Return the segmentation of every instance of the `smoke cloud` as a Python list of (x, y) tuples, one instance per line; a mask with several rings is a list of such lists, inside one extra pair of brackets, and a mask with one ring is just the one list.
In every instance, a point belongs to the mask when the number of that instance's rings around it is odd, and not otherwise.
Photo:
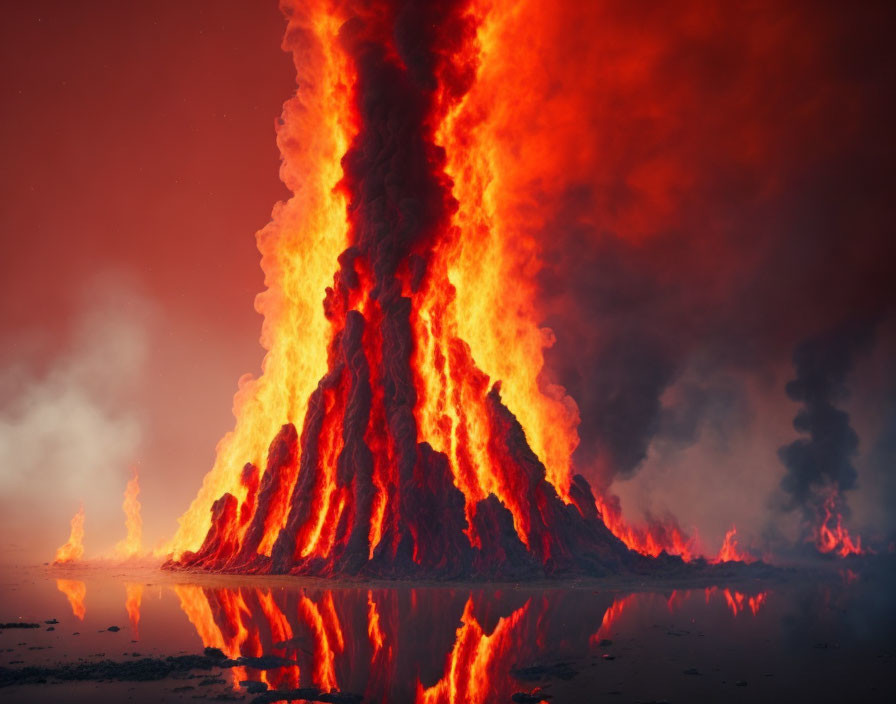
[[(892, 240), (895, 141), (889, 125), (896, 119), (896, 101), (887, 86), (896, 62), (887, 32), (893, 10), (871, 3), (844, 13), (839, 3), (782, 3), (659, 3), (633, 11), (622, 3), (562, 4), (535, 29), (541, 69), (525, 87), (531, 94), (514, 112), (526, 180), (509, 184), (506, 196), (542, 250), (538, 303), (544, 324), (552, 329), (556, 342), (547, 352), (543, 382), (562, 384), (579, 405), (581, 442), (574, 458), (577, 469), (601, 486), (641, 498), (643, 511), (660, 502), (703, 523), (695, 504), (710, 512), (760, 485), (774, 493), (784, 471), (775, 450), (792, 439), (792, 411), (785, 388), (791, 354), (800, 342), (845, 320), (893, 320), (896, 265)], [(748, 528), (758, 532), (769, 514), (758, 494)], [(698, 454), (705, 473), (700, 477), (682, 462)], [(729, 441), (730, 454), (703, 445), (711, 438)], [(703, 498), (716, 481), (723, 483), (711, 503)], [(882, 369), (879, 384), (893, 380), (894, 369)]]
[[(108, 277), (94, 282), (85, 293), (66, 348), (41, 363), (39, 346), (35, 350), (35, 364), (6, 364), (0, 371), (0, 507), (7, 520), (5, 534), (13, 550), (23, 547), (44, 549), (43, 557), (52, 557), (52, 550), (66, 539), (68, 522), (82, 500), (85, 506), (88, 553), (93, 553), (120, 533), (123, 518), (120, 512), (122, 480), (137, 457), (143, 434), (143, 424), (132, 395), (145, 369), (148, 352), (146, 322), (152, 310), (128, 282), (117, 277)], [(42, 557), (31, 553), (30, 560)]]
[[(857, 473), (853, 463), (859, 446), (859, 437), (850, 424), (849, 414), (835, 405), (847, 397), (847, 376), (856, 362), (856, 354), (869, 345), (872, 329), (869, 324), (849, 324), (807, 340), (797, 347), (793, 357), (797, 377), (786, 385), (787, 396), (803, 406), (792, 423), (798, 432), (807, 435), (781, 448), (778, 454), (787, 471), (780, 486), (789, 497), (788, 509), (802, 508), (806, 520), (812, 521), (819, 508), (820, 490), (834, 488), (839, 495), (856, 487)], [(845, 498), (840, 503), (845, 506)]]

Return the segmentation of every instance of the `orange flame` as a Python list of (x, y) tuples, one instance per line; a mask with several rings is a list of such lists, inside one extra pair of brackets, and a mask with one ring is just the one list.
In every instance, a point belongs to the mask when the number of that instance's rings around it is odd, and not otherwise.
[(142, 530), (141, 505), (138, 499), (140, 488), (137, 468), (133, 467), (133, 477), (128, 481), (125, 491), (122, 507), (126, 517), (126, 525), (127, 533), (126, 538), (118, 543), (115, 549), (118, 556), (125, 558), (137, 556), (142, 553)]
[(83, 621), (86, 614), (85, 602), (86, 594), (86, 584), (82, 581), (62, 579), (56, 579), (57, 587), (67, 598), (72, 609), (73, 615)]
[(598, 494), (595, 501), (599, 513), (608, 529), (630, 549), (647, 556), (656, 557), (665, 551), (667, 554), (680, 556), (684, 561), (690, 561), (699, 555), (696, 545), (698, 539), (689, 537), (673, 522), (654, 521), (638, 528), (624, 520), (618, 497), (612, 496), (602, 496)]
[(77, 513), (72, 517), (69, 540), (66, 543), (57, 549), (53, 564), (63, 564), (78, 561), (83, 557), (84, 550), (83, 546), (84, 528), (84, 508), (82, 503)]
[[(306, 401), (327, 368), (327, 349), (321, 342), (330, 338), (330, 327), (320, 304), (323, 290), (331, 283), (335, 258), (347, 244), (346, 201), (344, 194), (334, 188), (342, 177), (341, 161), (354, 131), (348, 93), (352, 74), (339, 48), (340, 19), (325, 11), (326, 2), (312, 2), (292, 10), (283, 47), (293, 52), (300, 92), (284, 104), (276, 136), (282, 157), (281, 178), (294, 194), (287, 202), (275, 205), (270, 223), (257, 234), (267, 290), (256, 298), (256, 309), (265, 317), (260, 341), (267, 351), (259, 378), (242, 377), (234, 402), (235, 428), (219, 442), (214, 466), (205, 478), (197, 496), (179, 522), (179, 529), (166, 550), (176, 555), (199, 548), (210, 526), (209, 505), (228, 492), (242, 504), (248, 496), (239, 477), (245, 461), (261, 467), (268, 445), (283, 423), (290, 421), (300, 428)], [(286, 515), (279, 515), (268, 527), (261, 546), (269, 551)], [(293, 487), (283, 488), (287, 497)]]
[(140, 612), (143, 590), (143, 584), (138, 584), (126, 583), (126, 608), (133, 633), (135, 639), (139, 639), (139, 630)]
[(823, 553), (833, 553), (841, 557), (864, 554), (868, 551), (862, 548), (860, 535), (853, 539), (849, 532), (842, 524), (842, 515), (837, 506), (838, 495), (835, 489), (827, 497), (822, 508), (823, 518), (815, 528), (814, 541), (817, 549)]
[(730, 562), (739, 562), (752, 563), (757, 559), (747, 552), (741, 551), (738, 546), (736, 526), (732, 526), (726, 533), (722, 546), (718, 554), (711, 562), (715, 563)]
[[(530, 515), (488, 442), (489, 420), (484, 403), (489, 379), (503, 379), (503, 400), (521, 422), (533, 451), (545, 462), (547, 477), (562, 498), (568, 499), (571, 454), (577, 443), (577, 407), (561, 388), (539, 383), (544, 348), (550, 344), (551, 333), (536, 326), (530, 275), (539, 263), (532, 238), (521, 241), (496, 205), (500, 152), (494, 153), (495, 136), (505, 115), (484, 111), (503, 75), (482, 69), (478, 86), (454, 107), (446, 94), (435, 139), (450, 155), (444, 169), (454, 181), (454, 195), (462, 205), (452, 223), (455, 234), (438, 247), (430, 266), (435, 272), (414, 296), (412, 322), (419, 343), (411, 353), (418, 398), (415, 414), (420, 438), (448, 456), (456, 485), (465, 493), (469, 521), (475, 503), (493, 492), (509, 508), (521, 540), (528, 545)], [(176, 557), (199, 548), (210, 527), (209, 505), (227, 493), (246, 506), (249, 493), (240, 476), (245, 461), (261, 468), (268, 443), (285, 421), (301, 428), (307, 398), (328, 367), (326, 344), (334, 332), (320, 305), (321, 294), (332, 281), (333, 263), (347, 245), (346, 196), (336, 185), (342, 177), (341, 159), (357, 129), (350, 95), (355, 75), (336, 35), (345, 20), (338, 6), (323, 1), (289, 5), (289, 24), (283, 47), (292, 51), (302, 91), (285, 105), (277, 137), (283, 159), (281, 177), (295, 195), (275, 208), (272, 222), (257, 235), (267, 289), (255, 303), (265, 319), (261, 340), (267, 351), (260, 379), (242, 379), (234, 404), (236, 428), (219, 443), (216, 460), (167, 549)], [(322, 480), (315, 494), (316, 516), (299, 536), (296, 557), (328, 556), (341, 515), (353, 509), (334, 479), (343, 436), (338, 426), (325, 426), (320, 435)], [(508, 6), (480, 24), (476, 41), (470, 42), (463, 59), (483, 67), (498, 60), (515, 41), (497, 18), (510, 10)], [(397, 477), (388, 446), (375, 453), (374, 484), (377, 489), (369, 529), (370, 557), (384, 533), (385, 507)], [(286, 502), (297, 480), (298, 457), (270, 503), (258, 554), (268, 555), (286, 520)], [(356, 304), (370, 320), (378, 316), (378, 302), (365, 298)], [(227, 539), (239, 546), (248, 524), (239, 514), (239, 526)], [(374, 395), (371, 427), (378, 421), (383, 406)], [(485, 7), (473, 2), (471, 15), (485, 16)], [(499, 308), (491, 303), (500, 291), (506, 304)], [(525, 278), (530, 284), (506, 286)], [(505, 140), (501, 149), (516, 148)], [(328, 404), (344, 395), (333, 393)], [(501, 71), (512, 68), (502, 60)]]

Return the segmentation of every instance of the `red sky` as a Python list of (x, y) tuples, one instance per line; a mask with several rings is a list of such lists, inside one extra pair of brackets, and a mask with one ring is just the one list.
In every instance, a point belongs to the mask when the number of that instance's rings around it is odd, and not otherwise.
[[(275, 2), (177, 0), (134, 3), (89, 0), (85, 2), (16, 3), (5, 6), (0, 27), (3, 108), (0, 230), (3, 240), (0, 311), (3, 339), (0, 360), (7, 384), (46, 380), (49, 372), (73, 356), (95, 355), (113, 371), (121, 334), (135, 333), (146, 356), (117, 379), (115, 372), (89, 388), (114, 412), (121, 408), (137, 414), (142, 438), (122, 453), (140, 463), (149, 534), (158, 537), (188, 503), (212, 461), (216, 441), (232, 425), (231, 400), (239, 375), (258, 369), (262, 352), (257, 342), (261, 320), (253, 309), (253, 298), (263, 285), (253, 233), (266, 223), (273, 204), (288, 194), (279, 181), (274, 121), (295, 86), (291, 57), (279, 50), (284, 24)], [(42, 497), (39, 510), (48, 535), (33, 536), (34, 522), (9, 521), (0, 549), (38, 539), (42, 549), (60, 542), (79, 498), (74, 488)], [(89, 486), (97, 500), (86, 497), (88, 552), (99, 548), (97, 531), (119, 531), (117, 512), (128, 469), (126, 464), (103, 473), (113, 486)], [(21, 485), (40, 481), (32, 475), (9, 483), (13, 468), (2, 468), (7, 480), (0, 487), (0, 509), (23, 519), (19, 506), (33, 497)], [(100, 309), (110, 322), (84, 323), (83, 316)], [(101, 540), (106, 544), (121, 537), (111, 534)], [(191, 481), (171, 482), (187, 474)]]

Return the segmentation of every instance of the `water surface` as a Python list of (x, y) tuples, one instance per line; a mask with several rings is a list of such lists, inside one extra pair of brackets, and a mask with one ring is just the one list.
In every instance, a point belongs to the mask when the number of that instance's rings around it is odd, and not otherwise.
[(718, 585), (663, 585), (584, 582), (531, 586), (334, 584), (283, 577), (230, 577), (166, 572), (146, 568), (95, 565), (78, 568), (3, 568), (0, 621), (39, 622), (41, 628), (0, 630), (0, 666), (14, 669), (106, 660), (122, 661), (200, 653), (214, 647), (230, 658), (276, 656), (291, 664), (266, 670), (243, 665), (218, 670), (186, 672), (154, 682), (75, 682), (11, 685), (0, 690), (3, 702), (134, 701), (254, 700), (241, 682), (256, 682), (271, 689), (319, 688), (362, 695), (367, 702), (510, 702), (524, 694), (551, 697), (550, 702), (723, 701), (886, 701), (893, 694), (894, 614), (892, 583), (878, 571), (829, 570), (819, 577)]

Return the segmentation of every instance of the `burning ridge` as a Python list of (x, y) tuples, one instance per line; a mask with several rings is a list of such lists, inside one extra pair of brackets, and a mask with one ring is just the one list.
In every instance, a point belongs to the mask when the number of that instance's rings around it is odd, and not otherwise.
[(437, 143), (437, 130), (476, 80), (476, 19), (467, 2), (450, 1), (429, 3), (387, 2), (360, 5), (338, 19), (324, 11), (314, 27), (339, 20), (336, 34), (355, 132), (341, 161), (342, 178), (337, 188), (346, 202), (347, 241), (323, 304), (328, 323), (327, 370), (307, 400), (302, 424), (285, 422), (270, 443), (264, 469), (248, 461), (234, 490), (222, 494), (211, 506), (211, 525), (201, 545), (175, 555), (168, 566), (240, 572), (320, 575), (512, 577), (529, 574), (606, 573), (640, 559), (604, 526), (588, 483), (580, 475), (552, 484), (514, 414), (502, 402), (499, 385), (476, 367), (469, 345), (458, 334), (455, 290), (448, 275), (462, 232), (451, 220), (458, 208), (446, 170), (446, 150)]

